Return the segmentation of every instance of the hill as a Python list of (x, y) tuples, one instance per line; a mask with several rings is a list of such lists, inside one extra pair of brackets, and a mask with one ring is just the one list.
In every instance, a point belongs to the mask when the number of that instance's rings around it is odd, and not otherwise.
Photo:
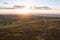
[[(41, 18), (41, 16), (37, 16), (37, 17), (35, 15), (33, 16), (33, 15), (30, 18), (20, 18), (20, 16), (17, 16), (17, 15), (0, 15), (0, 19), (1, 21), (0, 21), (0, 40), (60, 40), (60, 19), (59, 18), (50, 18), (48, 17), (47, 19), (45, 16), (44, 18)], [(2, 20), (4, 20), (2, 21)], [(39, 17), (39, 18), (38, 18)], [(2, 22), (2, 23), (1, 23)]]

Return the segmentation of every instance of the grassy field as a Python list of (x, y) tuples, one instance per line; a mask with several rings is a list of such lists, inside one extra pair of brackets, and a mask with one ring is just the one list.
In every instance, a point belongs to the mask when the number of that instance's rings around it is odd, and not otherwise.
[(2, 22), (4, 21), (0, 22), (0, 40), (60, 40), (60, 19), (55, 18), (57, 19), (53, 18), (55, 19), (51, 19), (43, 18), (44, 19), (38, 18), (22, 18), (18, 19), (14, 20), (16, 21), (10, 20), (12, 21), (6, 21)]

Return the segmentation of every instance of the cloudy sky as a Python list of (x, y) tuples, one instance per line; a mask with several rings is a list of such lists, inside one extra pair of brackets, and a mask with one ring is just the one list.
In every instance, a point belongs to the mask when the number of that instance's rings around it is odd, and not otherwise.
[[(32, 5), (41, 6), (48, 6), (52, 8), (59, 9), (60, 9), (60, 0), (0, 0), (0, 6), (2, 7), (6, 6), (10, 7), (16, 5), (23, 5), (32, 6), (30, 5), (34, 6)], [(6, 3), (7, 3), (7, 4), (6, 5)]]

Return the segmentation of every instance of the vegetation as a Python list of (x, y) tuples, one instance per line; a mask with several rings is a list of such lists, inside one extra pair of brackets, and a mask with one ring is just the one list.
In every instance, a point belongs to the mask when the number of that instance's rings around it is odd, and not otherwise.
[(5, 21), (7, 20), (0, 21), (0, 40), (60, 40), (60, 19), (54, 19), (56, 18), (53, 19), (49, 18), (51, 19), (45, 18), (19, 18), (14, 20), (10, 19), (12, 20), (9, 20)]

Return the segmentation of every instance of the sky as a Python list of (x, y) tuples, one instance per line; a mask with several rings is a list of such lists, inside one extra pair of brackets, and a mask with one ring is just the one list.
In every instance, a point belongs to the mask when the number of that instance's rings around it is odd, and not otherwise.
[[(46, 6), (50, 7), (54, 9), (60, 9), (60, 0), (0, 0), (0, 7), (11, 7), (15, 5), (21, 5), (34, 6)], [(4, 3), (8, 3), (9, 4), (4, 4)]]

